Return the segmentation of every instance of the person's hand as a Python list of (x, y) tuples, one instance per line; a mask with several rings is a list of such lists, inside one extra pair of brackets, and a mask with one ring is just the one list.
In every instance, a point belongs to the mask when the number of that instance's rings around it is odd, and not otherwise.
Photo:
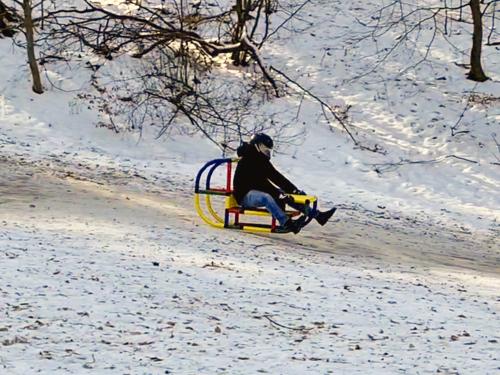
[(299, 195), (306, 195), (308, 194), (304, 191), (299, 189), (294, 189), (292, 192), (292, 194)]
[(283, 204), (287, 204), (292, 203), (294, 202), (293, 198), (289, 195), (285, 193), (280, 193), (279, 198), (279, 199)]

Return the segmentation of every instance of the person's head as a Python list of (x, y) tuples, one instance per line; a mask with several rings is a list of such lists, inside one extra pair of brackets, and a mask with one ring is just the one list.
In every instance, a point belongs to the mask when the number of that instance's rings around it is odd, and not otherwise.
[(273, 147), (274, 144), (272, 138), (266, 134), (262, 133), (256, 133), (258, 134), (254, 134), (250, 140), (250, 144), (254, 145), (259, 152), (263, 153), (266, 157), (270, 159), (271, 158), (271, 154)]

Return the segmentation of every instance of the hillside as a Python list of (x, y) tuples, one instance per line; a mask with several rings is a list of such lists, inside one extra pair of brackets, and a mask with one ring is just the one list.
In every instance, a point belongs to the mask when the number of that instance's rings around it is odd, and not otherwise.
[[(480, 83), (465, 79), (471, 25), (454, 21), (446, 38), (422, 27), (417, 40), (403, 44), (379, 63), (403, 29), (393, 28), (375, 37), (367, 23), (384, 2), (287, 1), (279, 2), (289, 12), (273, 15), (273, 25), (279, 25), (295, 10), (296, 18), (274, 34), (259, 52), (263, 61), (301, 86), (289, 83), (286, 96), (251, 103), (248, 122), (266, 120), (283, 129), (272, 162), (303, 190), (319, 196), (322, 208), (339, 207), (333, 221), (323, 228), (313, 223), (298, 235), (268, 236), (208, 228), (196, 215), (192, 202), (194, 176), (205, 161), (222, 156), (219, 148), (193, 129), (182, 117), (160, 138), (161, 124), (115, 133), (110, 127), (110, 114), (99, 110), (96, 100), (107, 83), (122, 80), (142, 63), (125, 55), (109, 60), (86, 53), (65, 62), (51, 61), (43, 65), (44, 95), (33, 94), (24, 50), (7, 39), (0, 39), (0, 253), (0, 369), (7, 374), (49, 373), (240, 374), (396, 373), (493, 374), (498, 371), (500, 260), (499, 222), (500, 202), (500, 47), (484, 47), (483, 62), (490, 80)], [(221, 88), (254, 69), (235, 67), (221, 61), (206, 79)], [(358, 146), (337, 120), (327, 121), (318, 100), (345, 114)], [(113, 121), (126, 129), (127, 112), (118, 112)], [(88, 65), (103, 64), (96, 73)], [(120, 97), (123, 86), (111, 95)]]

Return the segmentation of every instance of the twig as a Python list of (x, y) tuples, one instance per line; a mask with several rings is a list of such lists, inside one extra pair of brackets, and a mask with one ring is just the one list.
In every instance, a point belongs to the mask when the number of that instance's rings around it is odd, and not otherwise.
[[(480, 163), (479, 162), (474, 160), (469, 159), (455, 155), (448, 155), (443, 158), (443, 159), (450, 158), (454, 158), (468, 162), (476, 164)], [(438, 160), (438, 162), (442, 161), (443, 160)]]
[(467, 102), (462, 112), (459, 117), (454, 126), (451, 127), (451, 130), (452, 136), (463, 133), (468, 133), (468, 131), (464, 131), (456, 132), (455, 131), (463, 118), (465, 114), (465, 113), (469, 107), (472, 98), (475, 93), (475, 90), (477, 86), (477, 82), (468, 97)]
[[(500, 144), (497, 140), (495, 136), (495, 134), (491, 134), (491, 136), (495, 143), (497, 147), (497, 149), (500, 155)], [(497, 159), (497, 163), (494, 162), (493, 164), (499, 164), (500, 162), (500, 158), (496, 155), (492, 153), (495, 158)]]
[(277, 27), (269, 34), (268, 34), (266, 38), (262, 40), (261, 45), (258, 47), (260, 48), (264, 42), (264, 41), (269, 39), (270, 38), (275, 34), (287, 23), (299, 13), (305, 5), (306, 5), (312, 0), (307, 0), (299, 6), (296, 10), (292, 12), (288, 18), (286, 19)]
[(267, 319), (270, 323), (276, 326), (287, 329), (298, 331), (310, 331), (315, 328), (313, 328), (299, 327), (292, 327), (284, 325), (281, 324), (272, 319), (269, 315), (263, 315), (263, 317)]
[(265, 66), (259, 55), (257, 47), (247, 38), (246, 34), (244, 34), (240, 44), (250, 51), (254, 59), (260, 68), (262, 73), (267, 81), (271, 84), (275, 92), (275, 97), (280, 97), (279, 89), (273, 77), (269, 74), (268, 70)]
[(419, 164), (428, 164), (439, 163), (449, 158), (453, 158), (464, 161), (476, 164), (480, 163), (478, 161), (459, 156), (453, 154), (451, 155), (447, 155), (439, 158), (427, 160), (415, 160), (417, 161), (409, 160), (402, 160), (396, 163), (391, 163), (371, 164), (374, 168), (377, 173), (382, 173), (394, 168), (394, 169), (404, 165)]
[(260, 248), (261, 247), (269, 246), (273, 246), (273, 244), (271, 243), (266, 243), (262, 244), (254, 245), (254, 250), (256, 250)]
[(213, 261), (210, 262), (212, 263), (208, 263), (202, 266), (202, 268), (218, 268), (230, 270), (234, 270), (232, 268), (225, 266), (222, 263), (221, 265), (217, 264)]
[(500, 152), (500, 144), (497, 140), (495, 136), (495, 134), (493, 134), (491, 135), (497, 147), (499, 154)]
[(92, 354), (92, 362), (88, 362), (83, 365), (84, 368), (88, 369), (92, 369), (94, 366), (94, 365), (96, 362), (94, 354)]
[(388, 336), (376, 337), (374, 335), (368, 334), (368, 338), (372, 341), (380, 341), (387, 340), (389, 337)]

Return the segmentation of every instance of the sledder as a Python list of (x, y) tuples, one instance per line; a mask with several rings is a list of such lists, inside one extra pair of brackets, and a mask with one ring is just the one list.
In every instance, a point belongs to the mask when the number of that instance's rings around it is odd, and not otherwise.
[[(308, 218), (313, 218), (321, 225), (325, 225), (336, 211), (335, 207), (327, 211), (322, 212), (316, 209), (310, 211), (308, 205), (296, 203), (291, 195), (307, 195), (304, 191), (299, 189), (276, 169), (270, 161), (273, 147), (273, 141), (271, 137), (263, 133), (253, 135), (249, 143), (244, 142), (237, 150), (237, 155), (242, 158), (238, 162), (233, 181), (235, 199), (243, 208), (264, 207), (269, 211), (274, 218), (278, 220), (285, 232), (293, 232), (297, 235)], [(286, 204), (303, 213), (298, 219), (294, 220), (286, 214), (285, 209)]]
[[(274, 233), (297, 233), (306, 225), (314, 219), (323, 226), (335, 212), (336, 208), (323, 212), (317, 210), (318, 201), (316, 196), (306, 195), (275, 169), (270, 160), (273, 141), (269, 136), (260, 133), (253, 136), (249, 143), (244, 142), (238, 149), (238, 158), (228, 158), (211, 160), (204, 165), (197, 174), (195, 182), (195, 207), (200, 217), (208, 224), (217, 228), (235, 229), (253, 232)], [(226, 166), (226, 179), (224, 187), (212, 187), (213, 176), (220, 175), (216, 171), (221, 166)], [(223, 216), (219, 205), (214, 208), (212, 198), (215, 198), (225, 196)], [(271, 217), (271, 224), (253, 221), (249, 222), (247, 217)], [(233, 164), (237, 164), (234, 180), (234, 190), (232, 186)], [(285, 209), (287, 205), (295, 210)], [(295, 220), (291, 218), (301, 216)]]

